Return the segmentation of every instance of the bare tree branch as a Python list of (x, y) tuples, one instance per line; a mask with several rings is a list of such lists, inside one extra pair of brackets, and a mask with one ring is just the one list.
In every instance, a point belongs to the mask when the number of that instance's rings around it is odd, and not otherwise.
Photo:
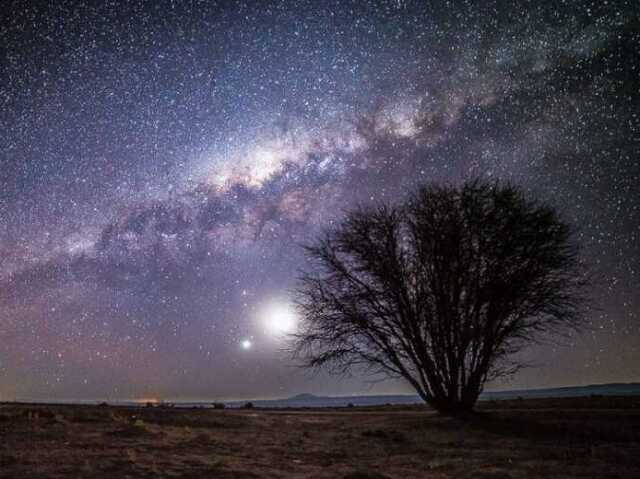
[(293, 353), (309, 367), (344, 373), (357, 366), (406, 379), (425, 401), (441, 411), (454, 412), (472, 409), (486, 381), (514, 373), (524, 365), (513, 360), (513, 355), (527, 345), (581, 326), (587, 279), (571, 229), (552, 208), (526, 197), (517, 187), (473, 181), (459, 187), (425, 186), (408, 201), (399, 207), (380, 206), (370, 209), (359, 209), (347, 215), (342, 224), (305, 249), (314, 266), (301, 275), (296, 293), (297, 305), (304, 319), (302, 329), (295, 337)]

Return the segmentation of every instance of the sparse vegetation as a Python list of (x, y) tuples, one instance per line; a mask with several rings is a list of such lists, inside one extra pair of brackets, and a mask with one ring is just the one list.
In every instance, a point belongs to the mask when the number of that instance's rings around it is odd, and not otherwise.
[(582, 397), (584, 398), (496, 401), (480, 403), (478, 414), (467, 420), (435, 414), (424, 406), (358, 407), (335, 410), (299, 410), (275, 411), (230, 409), (221, 414), (209, 409), (180, 409), (68, 406), (0, 405), (0, 478), (37, 477), (85, 477), (110, 479), (114, 477), (184, 477), (261, 478), (307, 477), (325, 479), (352, 477), (388, 478), (423, 477), (500, 477), (527, 478), (550, 477), (640, 477), (640, 397)]

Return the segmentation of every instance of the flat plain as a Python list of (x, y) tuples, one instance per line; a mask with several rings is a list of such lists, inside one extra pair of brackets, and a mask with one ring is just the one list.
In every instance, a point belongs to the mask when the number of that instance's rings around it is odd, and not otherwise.
[(82, 406), (0, 403), (0, 478), (65, 478), (70, 477), (105, 478), (327, 478), (352, 479), (471, 478), (482, 479), (537, 478), (640, 478), (640, 397), (586, 397), (579, 398), (490, 401), (480, 403), (476, 414), (463, 418), (446, 417), (422, 406), (389, 406), (369, 408), (267, 410), (263, 409), (190, 409), (151, 407)]

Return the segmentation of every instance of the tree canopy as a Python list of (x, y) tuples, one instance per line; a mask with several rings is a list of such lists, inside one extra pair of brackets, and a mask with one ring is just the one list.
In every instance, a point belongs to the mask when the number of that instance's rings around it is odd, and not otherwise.
[(458, 186), (424, 186), (403, 204), (361, 208), (348, 214), (339, 226), (325, 232), (315, 243), (306, 247), (312, 266), (301, 276), (297, 290), (297, 304), (303, 320), (301, 329), (294, 338), (294, 354), (307, 366), (342, 373), (357, 367), (406, 379), (426, 402), (440, 411), (453, 413), (471, 410), (488, 380), (511, 374), (523, 365), (513, 355), (533, 342), (580, 326), (587, 282), (572, 229), (553, 208), (529, 196), (513, 185), (493, 184), (475, 180)]

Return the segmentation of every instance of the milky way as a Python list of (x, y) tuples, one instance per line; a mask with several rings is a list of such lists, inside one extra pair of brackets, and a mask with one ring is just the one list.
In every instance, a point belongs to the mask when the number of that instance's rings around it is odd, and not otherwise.
[(282, 333), (296, 327), (289, 300), (298, 270), (306, 264), (300, 246), (357, 204), (399, 201), (418, 184), (434, 181), (456, 182), (475, 177), (512, 181), (556, 206), (576, 226), (596, 280), (587, 332), (529, 350), (528, 358), (540, 367), (521, 372), (508, 387), (528, 387), (640, 380), (640, 25), (637, 2), (367, 2), (363, 1), (219, 2), (61, 2), (9, 2), (0, 23), (0, 399), (186, 398), (274, 397), (301, 392), (332, 393), (410, 391), (400, 382), (369, 384), (361, 378), (310, 377), (297, 370), (283, 349)]

